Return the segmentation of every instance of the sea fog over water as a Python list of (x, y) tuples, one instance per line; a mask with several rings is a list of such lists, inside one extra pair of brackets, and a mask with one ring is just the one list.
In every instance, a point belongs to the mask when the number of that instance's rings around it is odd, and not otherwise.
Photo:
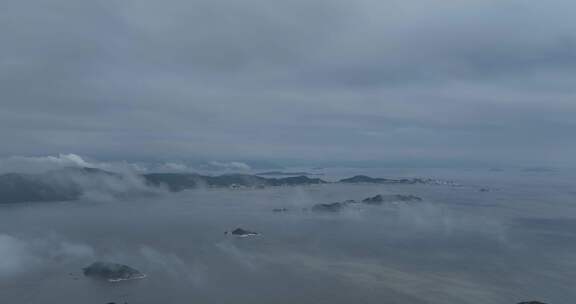
[[(169, 303), (311, 303), (506, 304), (535, 299), (552, 304), (572, 303), (576, 297), (573, 285), (576, 279), (576, 173), (572, 171), (538, 172), (517, 170), (457, 169), (324, 169), (326, 181), (361, 174), (380, 177), (419, 176), (454, 181), (459, 185), (411, 185), (335, 184), (257, 189), (203, 189), (133, 198), (99, 200), (96, 196), (73, 202), (0, 205), (0, 303), (37, 304), (55, 303), (98, 304), (111, 302), (136, 304)], [(147, 274), (147, 279), (112, 284), (89, 280), (82, 275), (82, 267), (99, 260), (127, 264)], [(338, 212), (319, 213), (308, 209), (314, 204), (365, 198), (378, 194), (412, 194), (424, 198), (422, 202), (381, 206), (355, 205)], [(223, 233), (238, 227), (256, 231), (261, 235), (249, 238), (237, 238)], [(271, 212), (275, 208), (288, 208), (287, 212)]]

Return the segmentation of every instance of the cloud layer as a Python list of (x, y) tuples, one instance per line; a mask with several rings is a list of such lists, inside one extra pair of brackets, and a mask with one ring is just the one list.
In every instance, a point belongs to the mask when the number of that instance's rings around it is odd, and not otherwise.
[(89, 260), (94, 257), (94, 250), (89, 246), (83, 244), (71, 243), (54, 236), (36, 239), (32, 238), (21, 238), (5, 234), (0, 234), (0, 254), (3, 258), (0, 262), (0, 279), (16, 275), (24, 274), (28, 272), (40, 270), (71, 262), (75, 262)]
[(297, 0), (291, 1), (171, 0), (160, 3), (152, 0), (124, 1), (48, 0), (32, 8), (21, 1), (7, 0), (0, 11), (2, 46), (0, 53), (0, 136), (3, 140), (0, 155), (42, 155), (72, 152), (107, 159), (206, 159), (410, 160), (414, 159), (528, 163), (574, 166), (576, 115), (575, 89), (576, 71), (576, 22), (571, 14), (576, 8), (572, 0), (487, 1), (391, 0), (383, 1)]

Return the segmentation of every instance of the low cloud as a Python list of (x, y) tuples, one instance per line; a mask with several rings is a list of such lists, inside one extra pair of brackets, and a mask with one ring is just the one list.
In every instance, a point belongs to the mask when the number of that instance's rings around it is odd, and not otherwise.
[(147, 170), (144, 166), (134, 163), (130, 163), (125, 161), (119, 162), (103, 162), (91, 160), (76, 154), (59, 154), (55, 156), (39, 156), (35, 157), (27, 156), (15, 156), (0, 158), (0, 174), (5, 173), (40, 173), (67, 168), (95, 168), (115, 172), (125, 173), (128, 172), (144, 172)]
[[(143, 165), (125, 162), (106, 162), (92, 161), (75, 154), (62, 154), (57, 156), (31, 157), (16, 156), (0, 159), (0, 174), (9, 173), (37, 174), (33, 176), (26, 176), (22, 177), (45, 188), (47, 192), (55, 191), (60, 200), (79, 198), (91, 201), (113, 201), (119, 198), (163, 193), (161, 188), (148, 186), (141, 174), (149, 169)], [(8, 189), (11, 178), (7, 177), (3, 186)], [(85, 170), (85, 168), (95, 169), (97, 170)]]
[(95, 255), (94, 250), (89, 246), (78, 243), (72, 243), (55, 236), (49, 236), (45, 238), (27, 238), (4, 234), (0, 234), (0, 277), (8, 277), (23, 274), (30, 272), (49, 268), (55, 264), (61, 265), (72, 262), (85, 261), (92, 259)]
[(37, 173), (69, 167), (73, 167), (77, 168), (82, 167), (96, 167), (96, 165), (85, 160), (77, 154), (60, 154), (56, 156), (29, 157), (23, 156), (14, 156), (0, 159), (0, 173)]
[(191, 172), (195, 171), (195, 169), (183, 163), (173, 162), (168, 162), (155, 167), (156, 171), (163, 172), (180, 172), (178, 173), (187, 172)]
[(205, 284), (205, 279), (207, 275), (207, 271), (199, 261), (195, 263), (192, 261), (185, 261), (177, 255), (173, 253), (160, 250), (147, 246), (141, 246), (139, 253), (147, 264), (146, 268), (155, 273), (161, 273), (170, 277), (175, 280), (184, 280), (195, 287), (199, 287)]
[(228, 162), (214, 161), (212, 161), (205, 165), (201, 167), (209, 170), (222, 171), (228, 172), (247, 171), (251, 170), (251, 168), (248, 164), (241, 162), (234, 161)]

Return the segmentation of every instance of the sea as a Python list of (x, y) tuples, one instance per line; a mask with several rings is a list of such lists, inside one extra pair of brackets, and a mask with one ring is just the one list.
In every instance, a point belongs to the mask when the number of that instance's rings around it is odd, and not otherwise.
[[(485, 168), (458, 169), (316, 168), (314, 172), (329, 181), (360, 174), (390, 178), (413, 177), (432, 178), (446, 183), (414, 184), (331, 184), (257, 189), (197, 189), (180, 192), (110, 199), (106, 196), (92, 195), (78, 201), (0, 205), (0, 303), (5, 304), (190, 304), (338, 304), (342, 303), (415, 304), (509, 304), (535, 300), (550, 304), (576, 304), (576, 170), (540, 170)], [(147, 274), (145, 279), (111, 283), (84, 277), (82, 269), (97, 260), (125, 264)], [(411, 194), (422, 198), (422, 202), (402, 202), (379, 205), (352, 204), (337, 212), (317, 212), (310, 209), (314, 204), (364, 199), (378, 194)], [(255, 236), (241, 238), (225, 233), (238, 227), (259, 233)], [(287, 208), (282, 212), (273, 212), (274, 208)]]

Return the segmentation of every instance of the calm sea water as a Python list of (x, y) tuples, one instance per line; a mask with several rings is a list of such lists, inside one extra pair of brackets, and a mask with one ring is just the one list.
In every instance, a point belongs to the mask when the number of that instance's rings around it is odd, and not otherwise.
[[(0, 303), (35, 304), (64, 303), (179, 303), (263, 303), (373, 303), (512, 304), (525, 300), (539, 300), (554, 304), (574, 303), (576, 299), (576, 176), (573, 172), (525, 172), (518, 170), (495, 172), (484, 170), (399, 170), (335, 169), (326, 171), (328, 180), (360, 173), (386, 177), (412, 176), (435, 177), (458, 182), (462, 186), (424, 185), (330, 185), (250, 190), (195, 190), (174, 194), (126, 200), (88, 200), (76, 202), (13, 205), (0, 207)], [(393, 206), (353, 206), (340, 213), (319, 214), (304, 210), (315, 203), (359, 199), (378, 194), (415, 194), (425, 199), (422, 203)], [(81, 268), (97, 260), (119, 262), (135, 267), (148, 275), (147, 279), (113, 284), (92, 281), (82, 276)], [(258, 231), (262, 235), (252, 238), (233, 238), (223, 233), (237, 227)], [(288, 207), (288, 213), (273, 213), (272, 208)], [(490, 192), (480, 192), (479, 188), (490, 188)]]

